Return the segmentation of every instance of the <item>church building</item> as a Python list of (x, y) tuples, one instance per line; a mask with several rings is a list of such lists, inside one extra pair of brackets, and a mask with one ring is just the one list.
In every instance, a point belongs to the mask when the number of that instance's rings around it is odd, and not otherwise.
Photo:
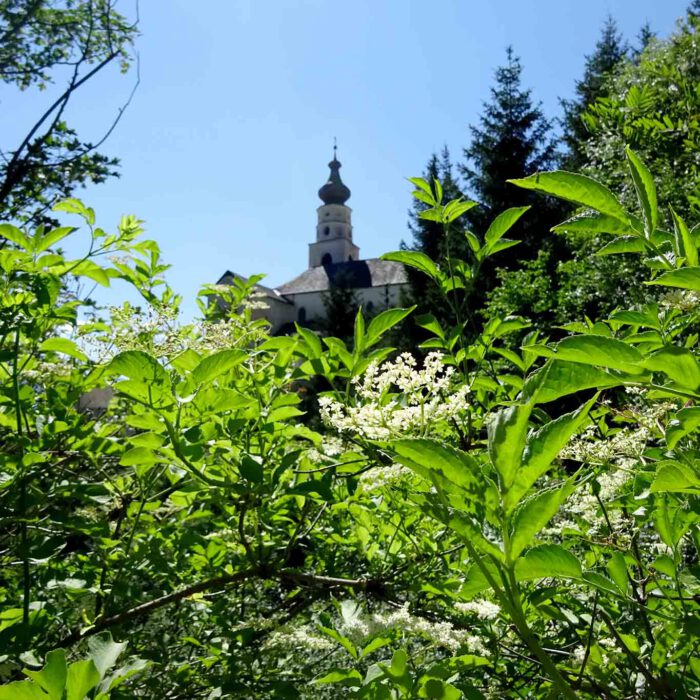
[[(400, 305), (400, 293), (409, 283), (403, 264), (376, 258), (361, 260), (359, 247), (353, 241), (352, 210), (346, 203), (351, 195), (350, 189), (342, 182), (339, 171), (341, 167), (334, 148), (334, 158), (329, 164), (330, 176), (318, 193), (323, 203), (317, 208), (317, 222), (315, 240), (309, 244), (308, 269), (276, 289), (257, 284), (256, 289), (268, 308), (256, 313), (270, 320), (272, 334), (292, 332), (294, 322), (312, 328), (321, 326), (326, 314), (324, 300), (332, 288), (351, 289), (368, 317), (385, 309)], [(238, 275), (227, 270), (217, 284), (230, 284)]]

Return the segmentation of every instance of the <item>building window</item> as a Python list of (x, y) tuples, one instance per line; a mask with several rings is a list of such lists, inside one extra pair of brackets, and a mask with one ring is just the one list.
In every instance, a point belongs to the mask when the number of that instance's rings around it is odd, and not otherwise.
[(329, 226), (325, 226), (324, 229), (324, 235), (328, 236), (330, 233), (330, 228)]
[(321, 260), (321, 264), (324, 266), (330, 265), (333, 262), (332, 257), (330, 253), (325, 253), (327, 254), (324, 254)]
[(298, 323), (302, 324), (306, 322), (306, 311), (304, 307), (300, 307), (298, 310)]
[(348, 257), (348, 261), (352, 261), (353, 259), (352, 255), (349, 255)]

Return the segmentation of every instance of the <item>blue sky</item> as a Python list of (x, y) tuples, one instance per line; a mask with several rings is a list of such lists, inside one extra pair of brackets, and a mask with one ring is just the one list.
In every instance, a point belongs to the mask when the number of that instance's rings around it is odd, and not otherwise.
[[(607, 14), (614, 16), (627, 38), (633, 38), (647, 19), (660, 36), (668, 35), (687, 4), (687, 0), (391, 0), (209, 0), (141, 0), (141, 36), (138, 41), (141, 82), (132, 104), (102, 151), (122, 158), (121, 178), (79, 193), (97, 211), (99, 225), (110, 230), (124, 212), (145, 219), (148, 237), (156, 239), (172, 268), (169, 275), (172, 286), (185, 297), (185, 315), (195, 314), (194, 296), (201, 283), (214, 282), (227, 268), (243, 274), (267, 273), (267, 284), (281, 284), (307, 268), (307, 244), (313, 240), (318, 189), (326, 179), (335, 135), (345, 183), (352, 189), (354, 236), (364, 258), (395, 249), (405, 237), (410, 188), (405, 178), (420, 174), (430, 154), (446, 144), (458, 158), (490, 88), (494, 70), (504, 59), (506, 46), (512, 43), (524, 66), (524, 82), (551, 118), (560, 115), (558, 97), (570, 97)], [(70, 118), (85, 138), (96, 138), (131, 90), (135, 75), (114, 73), (90, 84), (73, 104)], [(18, 133), (50, 98), (50, 91), (42, 94), (1, 94), (4, 134)], [(99, 297), (111, 303), (125, 296), (123, 287)], [(123, 0), (122, 11), (129, 12), (134, 4)]]

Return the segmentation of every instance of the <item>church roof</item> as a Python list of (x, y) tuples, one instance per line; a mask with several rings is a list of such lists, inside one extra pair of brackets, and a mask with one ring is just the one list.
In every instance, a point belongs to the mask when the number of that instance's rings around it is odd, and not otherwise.
[(303, 293), (328, 291), (331, 287), (362, 288), (380, 287), (390, 285), (404, 284), (408, 281), (405, 269), (401, 263), (376, 259), (349, 261), (329, 264), (310, 268), (305, 271), (290, 281), (278, 287), (276, 291), (283, 295), (290, 295)]

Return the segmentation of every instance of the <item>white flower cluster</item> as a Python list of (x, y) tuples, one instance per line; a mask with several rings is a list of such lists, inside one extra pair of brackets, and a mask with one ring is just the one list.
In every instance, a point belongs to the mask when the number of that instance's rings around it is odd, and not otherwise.
[(298, 652), (300, 650), (324, 652), (328, 652), (336, 648), (337, 644), (327, 636), (319, 634), (312, 625), (302, 625), (297, 627), (288, 626), (276, 630), (268, 636), (263, 645), (264, 649), (274, 649), (280, 651), (286, 650), (292, 653)]
[(595, 438), (595, 428), (589, 428), (579, 436), (574, 438), (565, 446), (560, 454), (561, 458), (566, 458), (589, 464), (606, 464), (620, 457), (638, 457), (643, 453), (651, 436), (651, 432), (648, 427), (642, 425), (636, 429), (622, 429), (608, 439), (603, 440)]
[(237, 346), (255, 340), (263, 335), (263, 330), (244, 322), (242, 318), (234, 316), (222, 321), (200, 321), (190, 324), (181, 324), (176, 309), (168, 306), (155, 305), (142, 309), (127, 303), (119, 307), (110, 307), (111, 324), (109, 334), (101, 335), (90, 333), (81, 338), (81, 348), (98, 363), (106, 362), (116, 353), (131, 350), (141, 350), (159, 358), (171, 358), (187, 349), (193, 350), (203, 355)]
[(455, 419), (459, 420), (469, 408), (467, 397), (469, 389), (466, 385), (456, 386), (453, 367), (443, 364), (441, 353), (430, 353), (425, 359), (423, 369), (418, 369), (416, 359), (408, 353), (403, 353), (393, 362), (387, 362), (380, 366), (375, 363), (371, 364), (363, 375), (353, 380), (357, 394), (357, 405), (348, 406), (327, 396), (319, 398), (320, 414), (324, 423), (341, 433), (357, 434), (369, 439), (388, 439), (392, 437), (409, 435), (424, 436), (435, 426), (444, 421)]
[(360, 477), (359, 481), (365, 491), (371, 491), (386, 487), (396, 486), (410, 477), (413, 473), (410, 469), (399, 464), (394, 463), (387, 467), (374, 468), (363, 473)]
[(400, 608), (366, 615), (359, 614), (356, 608), (351, 614), (344, 614), (342, 623), (340, 628), (343, 634), (359, 644), (370, 637), (390, 631), (399, 630), (407, 635), (417, 636), (425, 638), (437, 645), (445, 648), (454, 653), (464, 646), (473, 653), (484, 654), (488, 653), (484, 646), (481, 638), (462, 630), (455, 629), (451, 623), (442, 621), (431, 621), (425, 618), (411, 614), (408, 609), (408, 603), (404, 603)]
[(455, 609), (462, 614), (475, 614), (479, 619), (486, 620), (492, 620), (496, 618), (501, 610), (499, 606), (485, 599), (480, 599), (467, 602), (459, 602), (455, 604)]
[(698, 292), (689, 290), (676, 289), (666, 292), (659, 300), (659, 306), (664, 309), (678, 309), (686, 313), (692, 311), (697, 310), (700, 305), (700, 295)]

